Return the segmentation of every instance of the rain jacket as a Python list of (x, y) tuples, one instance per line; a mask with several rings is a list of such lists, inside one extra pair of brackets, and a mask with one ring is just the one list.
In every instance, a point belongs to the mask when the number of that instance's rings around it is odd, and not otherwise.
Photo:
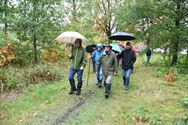
[(131, 69), (133, 69), (133, 64), (135, 63), (136, 59), (136, 54), (133, 48), (132, 47), (128, 49), (126, 48), (127, 49), (123, 50), (119, 56), (119, 58), (122, 58), (122, 69), (126, 70)]
[(115, 53), (111, 51), (110, 54), (106, 54), (104, 51), (103, 53), (100, 57), (98, 62), (97, 63), (97, 68), (101, 63), (102, 65), (102, 69), (103, 75), (112, 75), (116, 72), (117, 72), (118, 69), (117, 60)]
[(95, 50), (92, 54), (92, 60), (93, 58), (95, 62), (98, 62), (101, 55), (102, 55), (103, 51), (104, 50), (100, 50), (99, 52), (99, 50)]
[(86, 60), (85, 53), (85, 49), (82, 47), (73, 47), (72, 50), (71, 54), (72, 52), (72, 58), (71, 56), (72, 62), (71, 67), (77, 70), (79, 70), (81, 66), (85, 67), (87, 62)]
[(150, 48), (147, 48), (146, 51), (146, 56), (151, 56), (152, 53)]

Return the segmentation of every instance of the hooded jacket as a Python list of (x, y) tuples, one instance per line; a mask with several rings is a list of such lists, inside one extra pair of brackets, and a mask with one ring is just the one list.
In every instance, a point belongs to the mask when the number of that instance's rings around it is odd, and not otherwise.
[(102, 55), (103, 51), (104, 50), (100, 50), (99, 52), (99, 50), (95, 50), (92, 54), (92, 60), (93, 58), (95, 62), (98, 62), (101, 55)]
[(79, 70), (81, 66), (85, 67), (87, 62), (85, 55), (85, 49), (81, 46), (79, 47), (72, 47), (72, 53), (71, 51), (72, 55), (72, 58), (71, 56), (72, 61), (71, 66), (73, 69)]
[(102, 65), (102, 69), (103, 75), (111, 75), (116, 72), (117, 72), (118, 69), (117, 60), (115, 53), (111, 51), (110, 52), (109, 54), (106, 54), (105, 50), (102, 55), (101, 55), (97, 64), (97, 68), (101, 63)]

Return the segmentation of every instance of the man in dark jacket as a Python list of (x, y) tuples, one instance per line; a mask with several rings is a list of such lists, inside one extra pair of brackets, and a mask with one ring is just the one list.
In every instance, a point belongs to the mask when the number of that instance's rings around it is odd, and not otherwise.
[(146, 64), (149, 64), (152, 52), (151, 51), (150, 47), (148, 46), (146, 49)]
[(127, 90), (129, 85), (130, 77), (131, 74), (133, 69), (133, 64), (135, 63), (136, 59), (136, 54), (133, 48), (132, 47), (130, 42), (127, 42), (126, 45), (125, 51), (124, 49), (119, 56), (121, 59), (122, 57), (122, 75), (124, 82), (125, 90)]
[[(72, 59), (71, 67), (69, 71), (69, 80), (71, 88), (70, 92), (69, 93), (69, 94), (73, 94), (75, 90), (76, 91), (77, 91), (76, 95), (80, 95), (82, 86), (82, 81), (83, 83), (82, 79), (83, 71), (87, 61), (86, 62), (85, 54), (85, 50), (82, 46), (82, 40), (80, 39), (76, 39), (75, 44), (72, 48), (71, 53), (69, 56), (70, 59)], [(74, 76), (77, 72), (77, 78), (78, 82), (77, 87), (76, 89), (75, 84)]]

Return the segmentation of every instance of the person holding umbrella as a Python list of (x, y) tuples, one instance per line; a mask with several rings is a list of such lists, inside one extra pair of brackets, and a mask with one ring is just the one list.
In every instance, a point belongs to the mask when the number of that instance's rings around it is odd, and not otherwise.
[(119, 56), (119, 58), (122, 58), (122, 76), (124, 83), (125, 90), (128, 90), (130, 78), (133, 68), (133, 64), (135, 63), (136, 59), (136, 54), (133, 48), (132, 47), (131, 43), (129, 42), (127, 42), (126, 45), (125, 51), (124, 49)]
[[(103, 45), (99, 43), (98, 45), (97, 43), (97, 47), (96, 50), (92, 53), (91, 58), (95, 61), (93, 62), (97, 62), (99, 61), (99, 59), (103, 52)], [(96, 63), (95, 66), (96, 67), (97, 67), (95, 70), (96, 72), (98, 82), (97, 83), (98, 87), (102, 87), (102, 81), (103, 77), (102, 70), (102, 66), (100, 65), (98, 65), (98, 67), (96, 65), (98, 64)]]
[[(69, 72), (69, 76), (70, 88), (71, 86), (69, 94), (73, 94), (74, 92), (75, 91), (76, 91), (76, 95), (80, 95), (83, 81), (82, 78), (84, 67), (85, 67), (87, 62), (86, 59), (85, 54), (85, 50), (82, 46), (82, 41), (81, 39), (77, 39), (76, 38), (75, 43), (72, 48), (71, 53), (70, 52), (69, 57), (72, 61), (71, 66)], [(77, 80), (78, 82), (77, 87), (76, 89), (74, 77), (77, 72)]]
[(112, 48), (113, 47), (109, 45), (111, 44), (106, 44), (104, 45), (105, 47), (103, 54), (100, 57), (98, 62), (97, 63), (97, 69), (101, 64), (102, 66), (102, 70), (104, 83), (105, 89), (105, 97), (108, 98), (111, 90), (112, 78), (114, 74), (115, 76), (118, 69), (117, 64), (117, 59), (115, 53), (111, 51)]

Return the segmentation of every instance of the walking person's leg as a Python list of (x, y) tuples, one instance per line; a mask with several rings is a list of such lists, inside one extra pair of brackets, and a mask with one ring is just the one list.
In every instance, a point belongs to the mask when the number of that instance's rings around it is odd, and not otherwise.
[(150, 58), (152, 56), (147, 56), (147, 60), (146, 63), (149, 64)]
[(76, 72), (75, 71), (73, 68), (70, 68), (69, 71), (69, 80), (71, 89), (70, 90), (69, 94), (73, 94), (74, 92), (75, 91), (76, 91), (75, 83), (74, 76)]
[(123, 84), (125, 86), (126, 79), (125, 75), (126, 77), (126, 70), (122, 69), (122, 72)]
[(106, 79), (105, 93), (105, 97), (108, 98), (111, 90), (112, 76), (113, 75), (108, 75)]
[(97, 77), (98, 83), (98, 87), (102, 87), (102, 80), (103, 76), (102, 71), (102, 66), (100, 65), (97, 70)]
[(94, 60), (92, 59), (93, 68), (93, 72), (95, 72), (96, 68), (96, 64)]
[(106, 82), (107, 76), (103, 75), (103, 79), (104, 87), (106, 86)]
[(77, 78), (78, 82), (77, 87), (77, 93), (75, 94), (80, 95), (83, 81), (82, 80), (83, 70), (78, 70), (77, 73)]
[(150, 62), (151, 56), (149, 56), (148, 59), (148, 65)]
[(103, 77), (102, 70), (102, 66), (100, 66), (99, 73), (99, 82), (102, 83)]
[(128, 69), (127, 71), (126, 69), (125, 80), (126, 78), (125, 83), (125, 89), (127, 90), (129, 86), (130, 78), (132, 70), (133, 69)]

